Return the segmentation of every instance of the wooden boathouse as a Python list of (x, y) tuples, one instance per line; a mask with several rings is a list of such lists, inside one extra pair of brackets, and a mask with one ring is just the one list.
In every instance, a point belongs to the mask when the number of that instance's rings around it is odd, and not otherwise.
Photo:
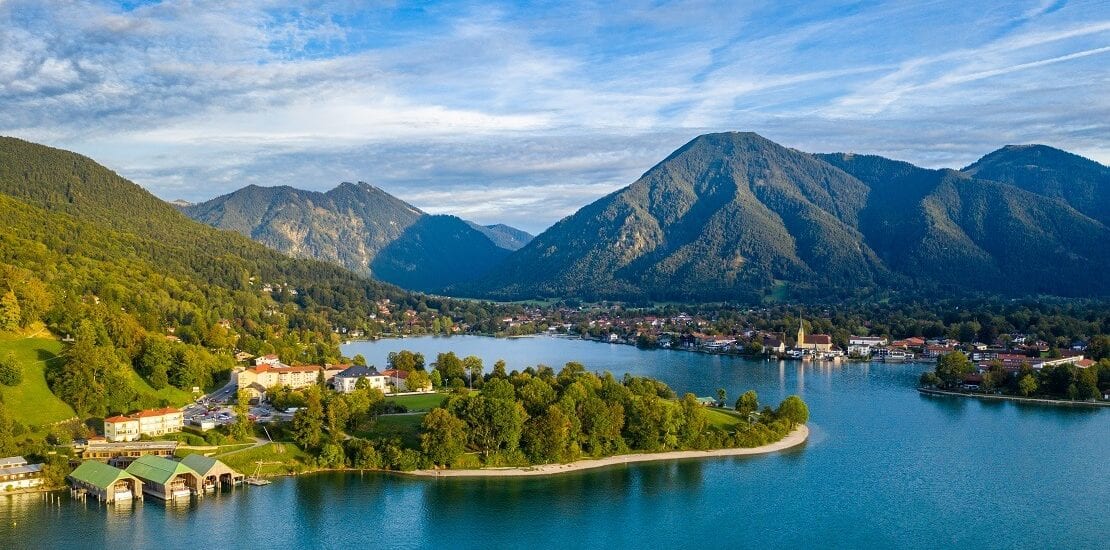
[(91, 495), (104, 502), (111, 503), (136, 499), (142, 499), (143, 491), (143, 482), (136, 477), (125, 471), (97, 461), (85, 461), (67, 476), (75, 497)]
[(138, 458), (127, 467), (126, 471), (142, 481), (142, 490), (147, 494), (163, 500), (171, 500), (201, 493), (201, 475), (183, 463), (150, 454)]
[(220, 460), (200, 454), (189, 454), (182, 459), (181, 463), (190, 468), (201, 476), (201, 491), (206, 492), (216, 492), (225, 488), (229, 489), (243, 482), (245, 476), (229, 467)]

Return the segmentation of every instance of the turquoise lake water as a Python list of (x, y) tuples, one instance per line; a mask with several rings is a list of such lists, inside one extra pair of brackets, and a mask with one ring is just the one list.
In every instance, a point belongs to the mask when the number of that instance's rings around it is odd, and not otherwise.
[(762, 401), (773, 404), (796, 392), (810, 404), (812, 437), (805, 445), (779, 454), (619, 466), (542, 479), (425, 480), (386, 474), (324, 474), (281, 479), (266, 487), (250, 488), (172, 508), (151, 499), (141, 504), (107, 507), (91, 502), (44, 503), (40, 495), (0, 497), (0, 548), (475, 548), (848, 547), (1107, 548), (1110, 543), (1110, 411), (921, 396), (913, 388), (925, 365), (831, 364), (747, 361), (736, 358), (550, 338), (503, 339), (452, 337), (356, 342), (345, 347), (345, 354), (361, 353), (381, 367), (389, 350), (409, 349), (424, 352), (430, 362), (441, 350), (483, 357), (488, 372), (496, 358), (506, 359), (510, 369), (541, 363), (556, 367), (575, 359), (592, 370), (649, 375), (662, 379), (678, 391), (709, 395), (724, 386), (732, 400), (746, 389), (757, 389)]

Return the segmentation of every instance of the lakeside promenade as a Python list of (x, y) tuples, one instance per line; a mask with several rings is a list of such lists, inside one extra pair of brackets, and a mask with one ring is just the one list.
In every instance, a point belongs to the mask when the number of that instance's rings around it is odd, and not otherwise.
[(1061, 406), (1094, 407), (1110, 407), (1110, 401), (1080, 401), (1037, 398), (1003, 395), (950, 391), (928, 388), (918, 388), (919, 392), (926, 395), (932, 395), (964, 397), (993, 400), (1002, 400), (1046, 405)]

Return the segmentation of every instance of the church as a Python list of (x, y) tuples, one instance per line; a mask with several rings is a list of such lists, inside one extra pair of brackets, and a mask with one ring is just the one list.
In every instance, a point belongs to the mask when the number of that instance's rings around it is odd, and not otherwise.
[(832, 350), (832, 341), (830, 335), (824, 334), (806, 335), (804, 329), (803, 322), (799, 319), (799, 327), (797, 335), (797, 339), (796, 348), (803, 350), (811, 350), (817, 352), (828, 352)]

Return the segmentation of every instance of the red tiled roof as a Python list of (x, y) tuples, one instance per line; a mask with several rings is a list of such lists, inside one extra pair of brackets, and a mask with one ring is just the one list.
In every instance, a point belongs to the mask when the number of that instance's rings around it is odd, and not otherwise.
[(103, 419), (105, 423), (116, 423), (121, 422), (132, 421), (135, 419), (120, 415), (119, 415)]
[(141, 411), (131, 416), (134, 418), (139, 418), (159, 416), (181, 412), (177, 409), (167, 407), (160, 409), (153, 409)]
[(805, 344), (816, 344), (820, 345), (831, 344), (831, 335), (816, 334), (814, 335), (805, 335)]

